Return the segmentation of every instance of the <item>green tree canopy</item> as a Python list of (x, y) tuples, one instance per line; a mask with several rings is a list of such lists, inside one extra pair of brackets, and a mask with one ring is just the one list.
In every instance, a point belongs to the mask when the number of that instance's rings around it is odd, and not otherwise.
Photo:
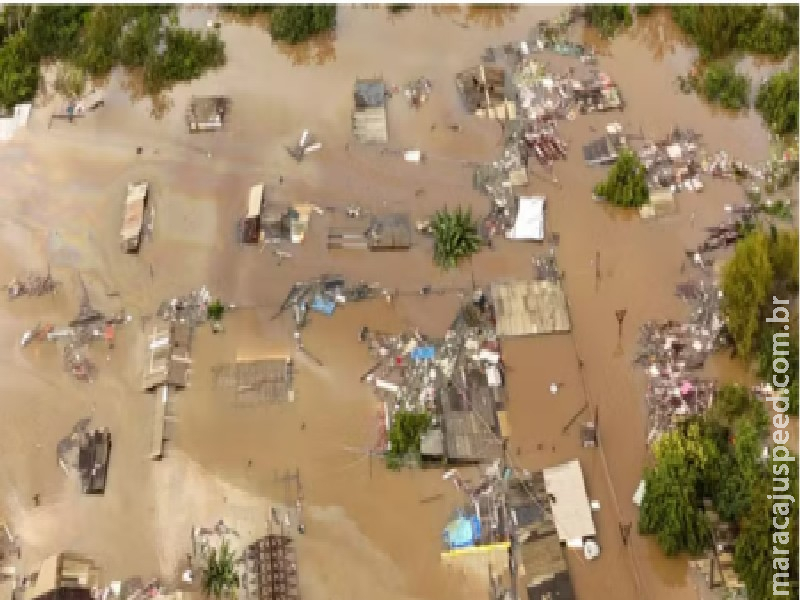
[(755, 105), (767, 125), (774, 133), (781, 134), (798, 133), (798, 97), (800, 97), (800, 86), (798, 82), (798, 69), (795, 65), (793, 69), (776, 73), (766, 82), (760, 86), (756, 99)]
[(716, 104), (728, 110), (740, 110), (749, 106), (750, 88), (750, 81), (747, 77), (736, 72), (735, 67), (728, 62), (712, 63), (706, 67), (699, 81), (698, 90), (703, 97), (712, 104)]
[(407, 411), (399, 411), (393, 414), (389, 435), (389, 450), (387, 456), (389, 466), (399, 465), (399, 461), (406, 457), (419, 457), (421, 440), (422, 435), (430, 428), (431, 420), (430, 414)]
[(219, 551), (215, 548), (211, 549), (207, 557), (207, 563), (203, 571), (202, 588), (206, 596), (212, 596), (218, 600), (233, 596), (239, 584), (239, 576), (236, 571), (234, 557), (226, 540), (220, 546)]
[(722, 58), (735, 51), (751, 52), (779, 57), (785, 56), (792, 48), (796, 48), (798, 44), (797, 7), (778, 8), (765, 5), (736, 5), (730, 4), (708, 5), (693, 4), (695, 5), (675, 5), (671, 7), (672, 16), (676, 24), (693, 39), (704, 58)]
[(722, 286), (724, 296), (723, 308), (727, 321), (727, 325), (739, 353), (745, 357), (751, 356), (755, 341), (758, 337), (762, 323), (762, 313), (767, 302), (773, 279), (773, 269), (770, 261), (767, 235), (758, 228), (737, 244), (733, 256), (723, 269)]
[(594, 189), (594, 193), (615, 206), (626, 207), (639, 207), (649, 202), (649, 192), (645, 167), (631, 150), (626, 149), (621, 151), (617, 161), (610, 170), (605, 181), (597, 184)]
[(336, 25), (336, 5), (316, 4), (314, 5), (278, 5), (271, 11), (270, 24), (270, 34), (274, 40), (287, 42), (292, 45), (302, 42), (319, 33), (334, 29)]
[(22, 30), (7, 37), (0, 48), (0, 105), (9, 108), (19, 103), (31, 100), (34, 96), (38, 87), (39, 77), (38, 57), (30, 41), (26, 32)]
[(431, 222), (431, 227), (434, 238), (434, 262), (443, 269), (450, 269), (456, 267), (461, 260), (469, 257), (479, 251), (481, 242), (477, 226), (472, 217), (471, 210), (458, 207), (454, 212), (444, 209), (436, 212)]
[(669, 556), (682, 552), (698, 554), (704, 549), (710, 538), (709, 524), (702, 510), (702, 485), (709, 469), (717, 464), (719, 456), (716, 446), (707, 438), (702, 435), (700, 423), (692, 422), (684, 428), (674, 430), (663, 435), (654, 445), (655, 466), (645, 472), (646, 488), (639, 515), (639, 531), (644, 534), (654, 534), (663, 552)]

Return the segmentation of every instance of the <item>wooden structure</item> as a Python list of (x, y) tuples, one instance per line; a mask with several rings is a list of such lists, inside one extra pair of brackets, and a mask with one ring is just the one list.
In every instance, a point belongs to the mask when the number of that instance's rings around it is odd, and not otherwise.
[(262, 403), (279, 403), (293, 401), (294, 396), (293, 383), (293, 363), (290, 357), (288, 355), (269, 359), (247, 361), (240, 361), (230, 364), (219, 365), (212, 368), (212, 378), (214, 387), (219, 390), (230, 394), (234, 403), (241, 405), (252, 405)]
[(517, 106), (514, 100), (507, 92), (510, 88), (505, 69), (501, 67), (480, 65), (456, 75), (456, 86), (461, 97), (465, 108), (469, 113), (479, 117), (501, 120), (511, 120), (516, 118)]
[(367, 232), (367, 240), (368, 248), (373, 251), (407, 250), (411, 247), (413, 231), (409, 218), (405, 215), (399, 214), (390, 214), (373, 218)]
[(648, 203), (640, 207), (639, 211), (641, 219), (650, 219), (674, 214), (677, 210), (673, 192), (666, 187), (665, 189), (651, 190)]
[(187, 385), (191, 367), (191, 350), (192, 328), (187, 325), (179, 323), (155, 324), (149, 337), (147, 351), (148, 357), (143, 377), (142, 390), (151, 392), (164, 385), (181, 388)]
[(127, 195), (125, 203), (123, 221), (121, 232), (121, 244), (122, 248), (125, 252), (132, 253), (138, 252), (141, 243), (144, 221), (144, 215), (148, 200), (148, 182), (139, 182), (128, 184)]
[(490, 297), (494, 308), (496, 324), (496, 332), (498, 336), (522, 336), (570, 331), (570, 322), (565, 292), (559, 282), (518, 280), (518, 281), (492, 283), (490, 287)]
[(248, 546), (245, 552), (246, 567), (245, 584), (246, 595), (249, 600), (299, 600), (299, 594), (297, 560), (292, 538), (286, 535), (270, 534)]
[(203, 97), (192, 97), (186, 112), (186, 123), (191, 133), (215, 131), (222, 129), (225, 119), (230, 107), (230, 99), (220, 96), (205, 96)]
[(84, 433), (81, 437), (78, 456), (78, 467), (80, 475), (82, 493), (87, 494), (104, 494), (106, 485), (108, 465), (111, 446), (111, 437), (107, 429), (100, 429)]
[(352, 129), (354, 137), (361, 143), (386, 143), (388, 139), (388, 120), (386, 104), (387, 89), (384, 81), (378, 78), (371, 79), (358, 79), (355, 84), (354, 95), (354, 109), (352, 115)]

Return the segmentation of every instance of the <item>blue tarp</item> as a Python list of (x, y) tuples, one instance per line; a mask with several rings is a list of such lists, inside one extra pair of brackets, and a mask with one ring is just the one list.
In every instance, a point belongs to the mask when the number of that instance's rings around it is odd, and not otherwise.
[(328, 316), (332, 315), (336, 307), (336, 303), (319, 295), (314, 298), (312, 303), (311, 308), (316, 311), (324, 314)]
[(478, 516), (474, 515), (470, 517), (460, 516), (449, 523), (445, 529), (443, 535), (445, 542), (450, 549), (455, 549), (473, 546), (478, 539), (480, 539), (481, 527)]
[(416, 361), (427, 360), (432, 360), (435, 355), (435, 348), (432, 346), (421, 346), (413, 349), (411, 353), (411, 358)]

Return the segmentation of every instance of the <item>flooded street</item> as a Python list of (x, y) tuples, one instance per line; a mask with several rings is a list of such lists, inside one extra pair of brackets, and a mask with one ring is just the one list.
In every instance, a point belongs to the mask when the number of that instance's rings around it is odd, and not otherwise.
[[(417, 220), (444, 206), (466, 205), (482, 216), (490, 202), (473, 189), (470, 161), (493, 161), (502, 150), (499, 126), (465, 114), (454, 87), (454, 74), (477, 63), (486, 47), (524, 38), (539, 20), (558, 16), (561, 6), (536, 6), (492, 12), (455, 7), (423, 8), (392, 16), (383, 8), (339, 7), (337, 34), (291, 52), (273, 45), (264, 29), (227, 22), (220, 28), (229, 53), (227, 67), (169, 93), (165, 115), (154, 120), (149, 99), (130, 104), (124, 76), (113, 76), (104, 109), (76, 123), (49, 123), (49, 108), (35, 108), (28, 129), (0, 148), (0, 278), (51, 267), (62, 285), (54, 297), (15, 300), (0, 307), (0, 341), (8, 350), (0, 367), (4, 402), (0, 431), (0, 508), (23, 540), (27, 566), (63, 547), (92, 555), (112, 578), (174, 576), (189, 548), (191, 526), (211, 526), (221, 518), (254, 535), (265, 527), (271, 506), (287, 501), (282, 472), (300, 469), (307, 508), (307, 534), (298, 538), (301, 589), (310, 600), (473, 598), (486, 593), (480, 575), (465, 577), (444, 567), (439, 559), (441, 529), (463, 498), (437, 470), (392, 472), (368, 451), (375, 443), (378, 402), (359, 378), (371, 365), (366, 348), (356, 340), (362, 325), (393, 332), (412, 327), (440, 336), (452, 320), (459, 296), (424, 297), (413, 293), (425, 286), (467, 288), (497, 279), (531, 277), (531, 259), (546, 248), (502, 239), (454, 273), (435, 269), (426, 240), (404, 254), (327, 250), (324, 240), (331, 215), (313, 215), (308, 238), (282, 264), (269, 252), (235, 243), (250, 185), (265, 182), (267, 200), (404, 212)], [(709, 150), (724, 149), (746, 161), (766, 158), (769, 141), (756, 112), (735, 116), (714, 112), (694, 96), (681, 95), (674, 80), (694, 58), (670, 23), (658, 12), (602, 49), (599, 68), (617, 81), (627, 104), (622, 115), (586, 115), (558, 127), (570, 147), (568, 160), (555, 164), (556, 185), (535, 166), (527, 191), (547, 197), (547, 230), (559, 233), (558, 264), (564, 270), (573, 333), (508, 341), (503, 347), (508, 373), (512, 460), (530, 471), (580, 457), (590, 498), (602, 505), (595, 517), (602, 557), (590, 563), (573, 551), (567, 553), (577, 594), (583, 600), (679, 600), (696, 598), (683, 558), (665, 560), (651, 540), (634, 535), (626, 548), (618, 526), (638, 520), (631, 499), (646, 460), (644, 376), (631, 365), (639, 324), (649, 319), (683, 318), (687, 308), (674, 294), (685, 249), (699, 240), (703, 227), (720, 222), (724, 205), (744, 198), (739, 185), (708, 179), (703, 194), (679, 193), (677, 215), (646, 222), (591, 201), (591, 189), (606, 171), (585, 165), (580, 148), (616, 119), (629, 130), (660, 137), (676, 125), (696, 129)], [(315, 314), (302, 339), (321, 366), (299, 354), (295, 402), (241, 408), (211, 384), (212, 366), (294, 352), (289, 317), (271, 318), (292, 284), (327, 271), (409, 292), (390, 306), (382, 301), (345, 305), (330, 317)], [(202, 328), (195, 334), (191, 387), (177, 394), (173, 439), (162, 462), (149, 461), (154, 397), (139, 391), (148, 319), (162, 300), (202, 286), (240, 308), (226, 316), (224, 335)], [(74, 272), (80, 270), (96, 308), (129, 311), (135, 318), (121, 329), (114, 350), (91, 346), (99, 376), (83, 385), (64, 373), (56, 345), (18, 346), (21, 333), (38, 322), (62, 324), (76, 314), (80, 295)], [(389, 147), (422, 149), (429, 159), (417, 165), (350, 140), (353, 80), (375, 74), (398, 86), (424, 75), (434, 83), (430, 102), (415, 111), (398, 95), (389, 102)], [(55, 445), (81, 417), (112, 429), (114, 447), (105, 497), (84, 497), (56, 463)], [(155, 226), (138, 256), (121, 254), (118, 239), (125, 185), (136, 180), (150, 181)], [(184, 110), (191, 95), (225, 94), (234, 100), (224, 132), (191, 136), (185, 131)], [(598, 414), (602, 451), (580, 448), (579, 425), (564, 427), (585, 404)], [(297, 163), (286, 152), (306, 127), (322, 142), (322, 150)], [(722, 357), (711, 364), (715, 376), (745, 380), (740, 366)], [(617, 309), (627, 309), (621, 341), (617, 337)], [(190, 22), (205, 23), (201, 10), (186, 13)], [(596, 285), (594, 258), (599, 251), (601, 279)], [(562, 385), (557, 396), (547, 390), (553, 381)]]

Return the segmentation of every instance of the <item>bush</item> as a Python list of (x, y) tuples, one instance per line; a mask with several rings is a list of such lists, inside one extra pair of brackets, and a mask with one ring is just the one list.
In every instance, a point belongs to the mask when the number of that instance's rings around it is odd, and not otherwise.
[(632, 15), (628, 5), (616, 4), (593, 4), (586, 7), (585, 16), (586, 22), (597, 29), (604, 38), (610, 38), (614, 36), (620, 28), (631, 26), (632, 20)]
[(201, 33), (194, 31), (170, 28), (166, 32), (163, 51), (151, 54), (145, 62), (143, 76), (145, 92), (156, 94), (173, 82), (189, 81), (202, 75), (207, 69), (219, 67), (224, 64), (225, 58), (223, 41), (214, 33)]
[(389, 435), (390, 448), (386, 456), (387, 464), (390, 468), (399, 468), (403, 460), (408, 457), (419, 458), (421, 439), (422, 435), (430, 428), (431, 418), (429, 414), (406, 411), (399, 411), (393, 414)]
[(750, 80), (745, 76), (737, 73), (732, 65), (728, 63), (714, 63), (707, 66), (699, 80), (698, 91), (702, 97), (712, 104), (716, 104), (728, 110), (740, 110), (749, 106)]
[(273, 39), (277, 41), (284, 41), (290, 44), (296, 44), (302, 42), (319, 33), (334, 29), (336, 25), (336, 5), (283, 5), (277, 6), (271, 11), (270, 26), (270, 32)]
[(434, 238), (434, 261), (441, 269), (448, 269), (456, 267), (460, 261), (478, 252), (481, 245), (481, 240), (478, 231), (477, 224), (473, 221), (471, 211), (458, 207), (454, 212), (444, 209), (437, 212), (431, 221), (431, 228)]
[(645, 16), (650, 15), (653, 11), (656, 5), (650, 4), (636, 4), (635, 7), (637, 15)]
[(606, 180), (596, 185), (594, 189), (595, 195), (604, 199), (615, 206), (630, 208), (640, 207), (649, 201), (649, 191), (647, 183), (647, 176), (645, 168), (634, 153), (629, 150), (623, 150), (614, 166), (610, 170)]
[(35, 96), (39, 80), (39, 57), (32, 45), (26, 31), (22, 30), (7, 37), (0, 49), (0, 106), (10, 110), (15, 104), (31, 101)]
[(256, 16), (260, 14), (270, 14), (274, 9), (276, 5), (260, 4), (249, 4), (231, 5), (227, 4), (220, 7), (223, 11), (240, 17), (248, 18)]
[(756, 108), (769, 128), (775, 133), (780, 135), (798, 132), (798, 98), (800, 94), (800, 86), (798, 82), (798, 68), (796, 67), (790, 71), (779, 72), (775, 74), (759, 88), (755, 103)]

